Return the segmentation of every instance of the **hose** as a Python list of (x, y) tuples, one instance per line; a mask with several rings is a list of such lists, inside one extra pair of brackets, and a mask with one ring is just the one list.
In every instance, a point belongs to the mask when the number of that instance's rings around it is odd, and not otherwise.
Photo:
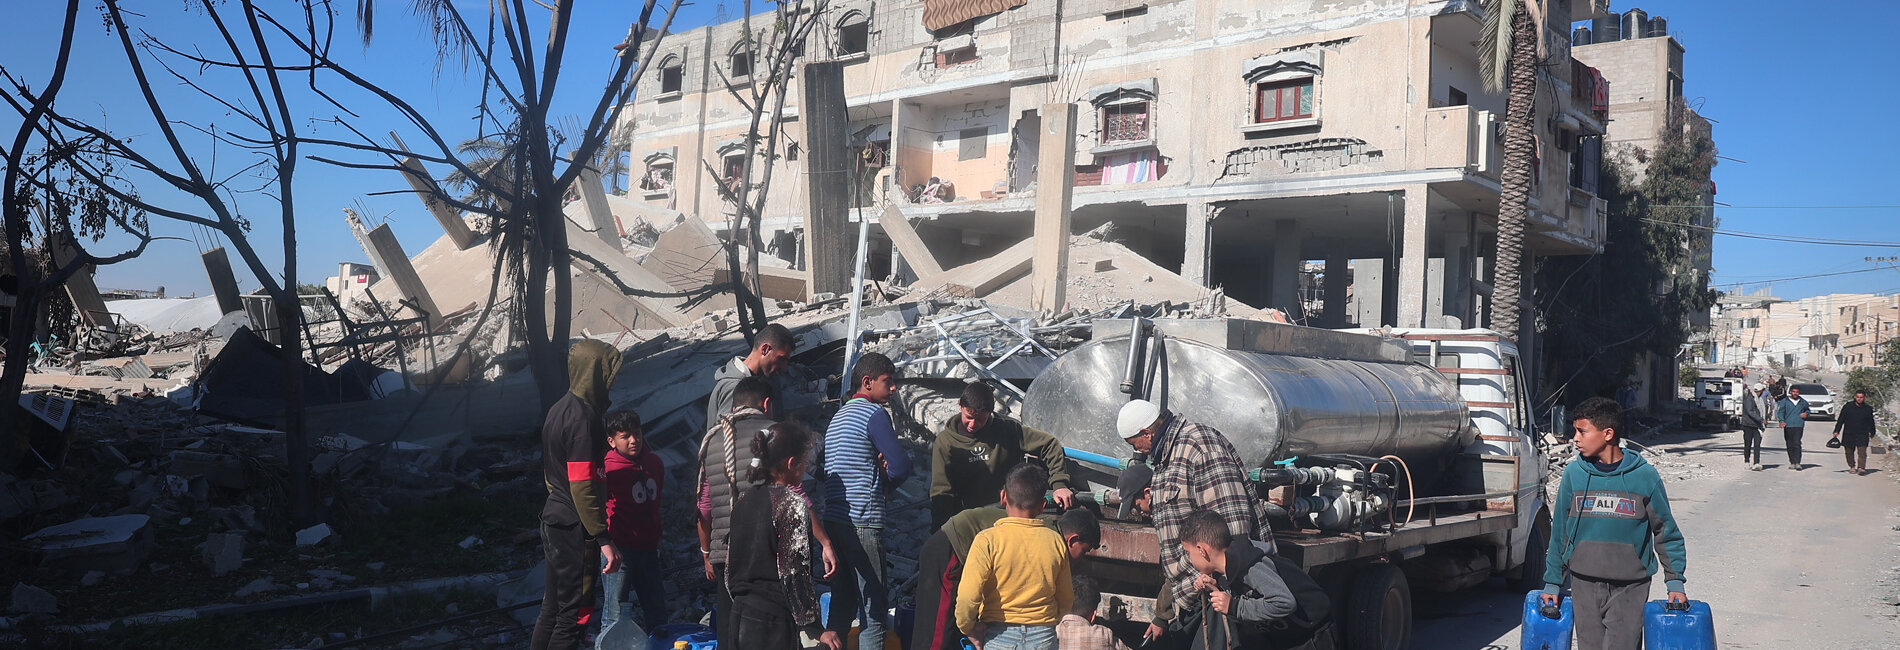
[[(1408, 466), (1403, 459), (1394, 455), (1380, 456), (1380, 460), (1388, 460), (1395, 461), (1403, 471), (1406, 480), (1408, 499), (1415, 499), (1417, 496), (1414, 490), (1412, 475)], [(1415, 514), (1416, 507), (1416, 503), (1409, 503), (1408, 506), (1407, 516), (1401, 526), (1408, 525), (1412, 521)]]

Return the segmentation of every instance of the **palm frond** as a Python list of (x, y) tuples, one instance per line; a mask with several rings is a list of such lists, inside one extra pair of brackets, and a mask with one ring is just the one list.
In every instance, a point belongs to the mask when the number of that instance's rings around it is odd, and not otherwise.
[(1477, 55), (1481, 80), (1486, 92), (1498, 92), (1504, 87), (1504, 79), (1511, 58), (1512, 18), (1517, 9), (1518, 0), (1484, 0), (1484, 21), (1482, 25)]

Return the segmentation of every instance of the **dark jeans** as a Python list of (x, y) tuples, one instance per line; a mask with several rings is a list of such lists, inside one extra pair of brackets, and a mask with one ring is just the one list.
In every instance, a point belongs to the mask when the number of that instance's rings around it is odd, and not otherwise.
[(1785, 443), (1791, 467), (1799, 469), (1802, 465), (1801, 460), (1802, 453), (1801, 444), (1804, 427), (1785, 427), (1784, 432)]
[(541, 528), (546, 564), (544, 597), (530, 646), (533, 650), (556, 649), (571, 650), (582, 646), (588, 625), (593, 617), (600, 563), (599, 546), (587, 540), (585, 530), (578, 524), (563, 527), (543, 524)]
[(959, 647), (960, 632), (954, 620), (955, 599), (962, 571), (962, 566), (946, 533), (940, 531), (929, 538), (919, 552), (914, 600), (916, 609), (910, 650), (955, 650)]
[(629, 595), (637, 595), (643, 615), (642, 628), (650, 631), (667, 622), (666, 593), (664, 582), (664, 569), (657, 550), (622, 549), (622, 565), (618, 571), (603, 575), (604, 606), (601, 617), (603, 630), (620, 619), (622, 606), (627, 603)]
[(863, 528), (844, 523), (825, 521), (824, 525), (839, 563), (839, 570), (832, 580), (832, 598), (829, 611), (829, 629), (847, 637), (854, 615), (862, 621), (857, 647), (876, 649), (884, 648), (885, 618), (889, 611), (889, 596), (881, 544), (882, 528)]
[(799, 650), (802, 646), (802, 642), (792, 620), (788, 617), (748, 609), (741, 606), (736, 606), (728, 610), (733, 620), (726, 627), (729, 633), (721, 638), (721, 647), (727, 647), (728, 642), (732, 648), (750, 650)]
[(1743, 427), (1741, 431), (1744, 445), (1744, 457), (1745, 463), (1755, 464), (1760, 462), (1760, 454), (1762, 439), (1762, 429), (1754, 427)]
[(1571, 582), (1575, 636), (1578, 650), (1638, 650), (1642, 645), (1644, 621), (1643, 611), (1651, 585), (1650, 578), (1628, 582), (1612, 581), (1599, 581), (1573, 575)]

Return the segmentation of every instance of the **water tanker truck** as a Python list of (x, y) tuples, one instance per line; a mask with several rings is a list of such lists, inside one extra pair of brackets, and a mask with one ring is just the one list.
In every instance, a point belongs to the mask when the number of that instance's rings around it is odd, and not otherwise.
[[(1149, 399), (1180, 417), (1220, 429), (1240, 455), (1259, 496), (1267, 500), (1278, 552), (1300, 563), (1332, 596), (1335, 637), (1343, 649), (1409, 647), (1413, 593), (1467, 589), (1500, 575), (1516, 590), (1540, 587), (1550, 518), (1541, 487), (1548, 468), (1544, 439), (1533, 430), (1515, 346), (1488, 330), (1428, 330), (1338, 331), (1235, 319), (1097, 320), (1093, 339), (1056, 359), (1032, 384), (1022, 404), (1023, 422), (1063, 439), (1088, 489), (1107, 504), (1119, 499), (1112, 486), (1134, 452), (1114, 432), (1119, 406), (1133, 398)], [(1145, 626), (1162, 585), (1158, 536), (1149, 521), (1109, 521), (1090, 570), (1104, 583), (1101, 616), (1128, 629)]]

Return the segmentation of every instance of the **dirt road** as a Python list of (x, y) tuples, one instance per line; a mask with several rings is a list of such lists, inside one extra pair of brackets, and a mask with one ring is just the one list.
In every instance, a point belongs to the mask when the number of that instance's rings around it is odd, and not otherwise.
[[(1900, 467), (1894, 454), (1869, 457), (1876, 473), (1858, 477), (1844, 473), (1845, 461), (1836, 450), (1823, 448), (1833, 424), (1821, 421), (1806, 435), (1803, 471), (1791, 471), (1779, 440), (1768, 441), (1763, 472), (1746, 471), (1740, 459), (1740, 434), (1671, 432), (1636, 441), (1666, 454), (1659, 463), (1676, 516), (1688, 540), (1687, 594), (1713, 606), (1721, 648), (1785, 648), (1900, 649)], [(1518, 649), (1521, 593), (1504, 593), (1498, 582), (1449, 596), (1416, 594), (1415, 649)], [(1663, 598), (1662, 581), (1654, 581), (1651, 599)]]

